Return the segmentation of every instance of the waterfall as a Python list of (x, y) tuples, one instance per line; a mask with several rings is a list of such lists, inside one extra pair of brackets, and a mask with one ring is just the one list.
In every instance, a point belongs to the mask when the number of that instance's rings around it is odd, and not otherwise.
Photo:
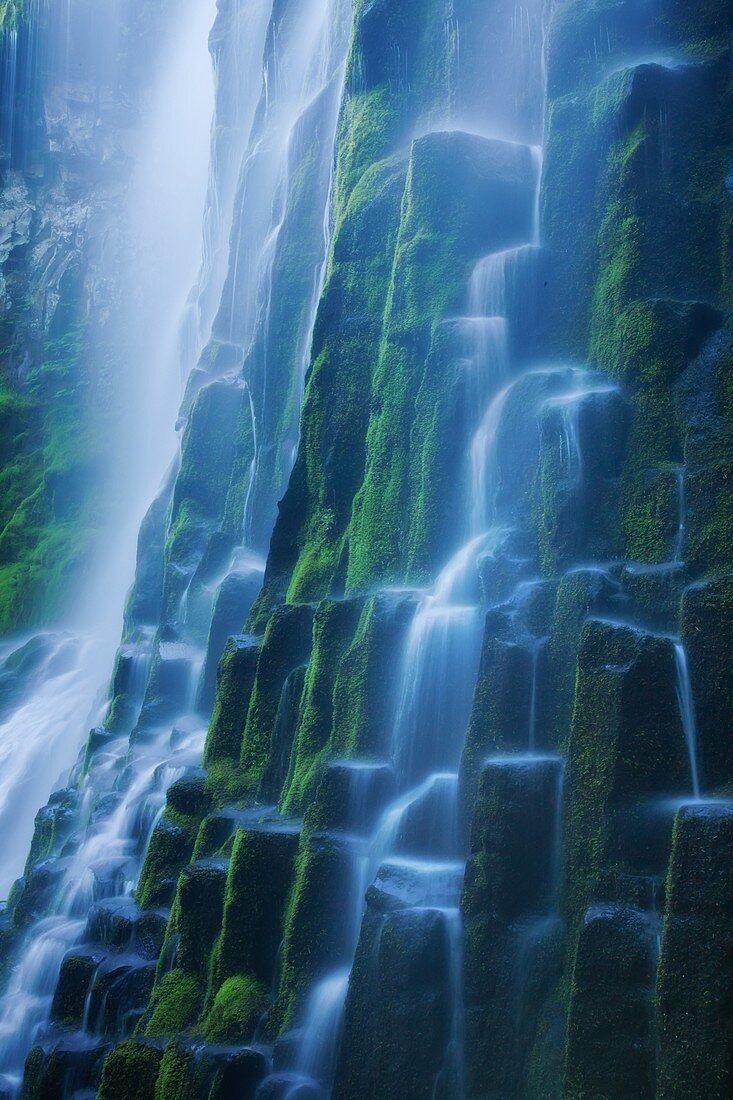
[[(68, 772), (76, 756), (85, 726), (96, 725), (105, 714), (100, 692), (112, 662), (126, 596), (133, 574), (137, 531), (150, 498), (175, 454), (176, 443), (172, 428), (181, 392), (178, 336), (187, 299), (201, 260), (201, 236), (190, 228), (202, 223), (213, 95), (206, 36), (214, 18), (214, 4), (208, 0), (191, 0), (173, 36), (140, 138), (139, 153), (122, 217), (131, 240), (120, 292), (123, 305), (115, 330), (131, 352), (123, 395), (129, 404), (128, 433), (112, 445), (108, 491), (119, 507), (113, 536), (99, 547), (95, 568), (76, 597), (71, 628), (75, 633), (56, 644), (29, 695), (4, 723), (8, 757), (0, 814), (12, 813), (18, 846), (5, 849), (4, 887), (19, 873), (32, 831), (34, 810)], [(81, 847), (51, 907), (53, 915), (32, 928), (27, 947), (0, 1004), (0, 1063), (10, 1082), (19, 1080), (24, 1056), (49, 1008), (61, 959), (83, 930), (87, 909), (101, 888), (94, 869), (98, 860), (112, 861), (129, 849), (129, 815), (137, 813), (142, 789), (146, 791), (159, 765), (156, 760), (130, 790), (124, 803), (99, 834)], [(160, 786), (153, 798), (163, 799)]]
[[(191, 2), (155, 89), (154, 105), (138, 139), (138, 157), (122, 217), (130, 242), (125, 272), (102, 269), (101, 279), (120, 281), (120, 301), (132, 304), (129, 313), (123, 309), (107, 338), (120, 340), (126, 346), (125, 376), (119, 387), (126, 409), (119, 412), (126, 426), (121, 438), (110, 442), (104, 492), (117, 503), (108, 531), (97, 540), (93, 560), (72, 600), (62, 629), (70, 635), (49, 660), (43, 675), (35, 674), (19, 707), (3, 718), (3, 743), (7, 756), (0, 806), (0, 823), (11, 820), (16, 844), (5, 846), (0, 867), (0, 887), (5, 893), (19, 873), (32, 835), (34, 813), (69, 770), (77, 754), (84, 727), (97, 724), (103, 716), (102, 692), (117, 644), (125, 597), (133, 576), (136, 536), (145, 510), (176, 450), (172, 427), (182, 391), (176, 343), (184, 306), (200, 262), (201, 241), (188, 227), (201, 224), (212, 101), (210, 69), (204, 42), (213, 16), (213, 3)], [(101, 67), (113, 49), (108, 40), (120, 31), (111, 26), (98, 44)], [(22, 639), (4, 659), (9, 670), (23, 661)], [(101, 360), (110, 349), (101, 348), (97, 353)], [(41, 639), (28, 644), (49, 645)]]
[[(251, 1100), (520, 1100), (545, 1088), (550, 1095), (665, 1096), (695, 1051), (679, 1006), (682, 975), (718, 1077), (705, 1091), (718, 1100), (731, 1065), (718, 985), (731, 934), (721, 901), (730, 887), (730, 750), (719, 731), (729, 707), (719, 625), (731, 617), (727, 548), (715, 545), (723, 495), (709, 432), (727, 431), (719, 382), (730, 341), (712, 270), (695, 274), (709, 299), (691, 303), (683, 278), (705, 244), (696, 224), (685, 228), (686, 257), (671, 259), (674, 222), (708, 206), (719, 185), (678, 153), (676, 129), (710, 156), (707, 104), (731, 46), (705, 24), (706, 58), (688, 55), (691, 21), (659, 0), (603, 5), (542, 0), (406, 4), (391, 0), (188, 0), (181, 4), (118, 0), (98, 11), (88, 0), (0, 0), (0, 88), (15, 104), (0, 103), (0, 295), (19, 309), (24, 271), (43, 309), (24, 327), (0, 374), (2, 416), (7, 372), (12, 445), (27, 460), (23, 397), (49, 342), (73, 343), (76, 298), (88, 313), (89, 410), (106, 434), (95, 473), (102, 496), (88, 565), (49, 628), (0, 641), (0, 889), (0, 1096), (12, 1099), (184, 1095)], [(46, 465), (39, 464), (54, 523), (85, 489)], [(698, 956), (697, 925), (711, 941), (709, 972)], [(74, 368), (49, 360), (46, 367), (74, 386)], [(0, 523), (0, 573), (10, 541)]]
[(697, 727), (695, 711), (695, 706), (690, 677), (686, 652), (683, 643), (676, 642), (674, 646), (677, 675), (677, 694), (683, 730), (689, 759), (693, 798), (698, 802), (701, 796), (699, 774), (697, 739)]

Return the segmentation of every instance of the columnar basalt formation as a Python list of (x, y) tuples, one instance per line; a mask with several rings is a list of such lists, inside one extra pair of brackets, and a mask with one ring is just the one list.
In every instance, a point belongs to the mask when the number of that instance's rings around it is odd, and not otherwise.
[[(733, 13), (723, 0), (298, 0), (226, 0), (212, 36), (218, 94), (209, 210), (230, 211), (197, 301), (209, 301), (210, 333), (183, 397), (180, 457), (145, 519), (106, 720), (92, 731), (68, 784), (39, 812), (32, 850), (3, 917), (0, 1052), (8, 1096), (156, 1100), (724, 1100), (733, 1091), (733, 762), (731, 758), (731, 263), (733, 256)], [(242, 19), (258, 25), (257, 77), (233, 114)]]

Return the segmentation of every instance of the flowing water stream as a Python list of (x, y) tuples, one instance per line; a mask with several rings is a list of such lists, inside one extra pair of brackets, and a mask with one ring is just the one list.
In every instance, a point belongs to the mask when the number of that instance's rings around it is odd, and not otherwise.
[[(210, 0), (191, 0), (177, 25), (151, 110), (131, 190), (129, 223), (137, 265), (125, 276), (142, 280), (129, 294), (131, 312), (119, 324), (134, 328), (136, 400), (142, 404), (120, 493), (121, 525), (100, 572), (79, 600), (108, 640), (93, 639), (94, 662), (81, 666), (98, 676), (79, 676), (82, 654), (73, 665), (62, 657), (74, 639), (50, 639), (36, 694), (10, 717), (7, 728), (21, 731), (30, 716), (38, 722), (38, 745), (28, 741), (25, 754), (12, 752), (14, 768), (29, 766), (26, 758), (36, 749), (47, 749), (51, 732), (60, 750), (47, 781), (32, 792), (26, 805), (35, 807), (74, 760), (86, 722), (98, 722), (105, 712), (87, 715), (111, 663), (125, 592), (131, 581), (134, 539), (143, 514), (176, 450), (172, 428), (183, 384), (208, 340), (221, 329), (222, 292), (229, 317), (226, 337), (246, 360), (258, 338), (267, 346), (270, 286), (287, 205), (289, 172), (297, 170), (299, 157), (309, 154), (307, 124), (317, 125), (320, 172), (312, 198), (323, 207), (322, 226), (314, 240), (310, 277), (312, 302), (296, 335), (300, 351), (290, 388), (299, 395), (328, 243), (328, 204), (333, 142), (347, 40), (349, 5), (335, 0), (292, 6), (280, 23), (277, 43), (265, 40), (272, 5), (236, 4), (218, 17)], [(144, 734), (129, 742), (126, 730), (107, 738), (88, 765), (80, 761), (72, 775), (74, 834), (68, 857), (55, 861), (46, 917), (29, 925), (26, 944), (0, 1004), (0, 1060), (8, 1087), (18, 1088), (25, 1056), (47, 1020), (61, 959), (83, 936), (91, 908), (128, 897), (134, 889), (150, 835), (164, 808), (167, 787), (201, 761), (207, 718), (197, 713), (205, 655), (192, 615), (201, 613), (201, 595), (192, 609), (188, 584), (179, 600), (177, 638), (169, 640), (137, 625), (119, 653), (130, 669), (126, 693), (136, 715), (151, 693), (146, 681), (159, 667), (173, 670), (168, 699)], [(232, 579), (253, 577), (252, 602), (265, 563), (242, 543), (206, 589), (209, 617), (217, 588)], [(248, 370), (255, 439), (268, 448), (267, 362), (262, 371)], [(216, 68), (218, 125), (214, 127), (208, 195), (203, 216), (209, 152), (213, 86), (207, 44), (210, 28)], [(14, 853), (8, 877), (20, 870), (33, 818)], [(133, 954), (127, 969), (142, 972), (150, 965)], [(282, 486), (270, 487), (269, 515)], [(89, 1010), (84, 1017), (91, 1033), (96, 1027)], [(266, 59), (264, 86), (259, 63), (264, 50)], [(22, 788), (14, 774), (6, 790)], [(227, 258), (230, 235), (235, 256)], [(190, 229), (203, 224), (203, 237)], [(284, 461), (292, 461), (292, 442)], [(260, 528), (259, 542), (270, 537)]]
[[(127, 371), (122, 392), (129, 409), (120, 411), (127, 430), (110, 447), (106, 495), (118, 503), (113, 531), (97, 540), (92, 568), (87, 571), (64, 628), (70, 636), (60, 642), (42, 674), (35, 671), (23, 691), (22, 703), (3, 719), (2, 751), (6, 753), (0, 802), (0, 825), (12, 819), (15, 843), (4, 846), (0, 869), (0, 889), (5, 893), (22, 870), (24, 853), (30, 842), (35, 812), (73, 764), (86, 726), (97, 724), (103, 714), (105, 684), (118, 642), (124, 602), (133, 576), (137, 534), (144, 512), (176, 450), (173, 426), (182, 391), (178, 338), (184, 307), (201, 260), (201, 235), (190, 227), (202, 225), (213, 92), (206, 41), (215, 6), (207, 0), (189, 0), (152, 97), (153, 106), (139, 139), (138, 158), (122, 220), (131, 242), (126, 271), (121, 274), (120, 299), (132, 307), (120, 314), (115, 333), (128, 347)], [(8, 675), (27, 664), (20, 641), (2, 661)], [(103, 66), (115, 37), (114, 17), (98, 45)], [(53, 639), (35, 639), (34, 645), (54, 645)]]

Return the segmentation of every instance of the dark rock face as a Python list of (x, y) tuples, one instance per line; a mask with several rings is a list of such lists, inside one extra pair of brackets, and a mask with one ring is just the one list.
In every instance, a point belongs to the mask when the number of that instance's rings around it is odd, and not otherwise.
[(408, 1097), (416, 1099), (429, 1093), (441, 1068), (442, 1054), (451, 1025), (449, 1017), (449, 939), (444, 914), (428, 909), (389, 914), (369, 913), (364, 922), (347, 1001), (342, 1049), (333, 1094), (343, 1100), (359, 1097)]
[(730, 805), (712, 805), (682, 809), (676, 820), (668, 886), (668, 906), (664, 924), (658, 983), (658, 1003), (660, 1044), (659, 1065), (659, 1096), (671, 1099), (691, 1094), (724, 1097), (731, 1089), (733, 1067), (731, 1052), (731, 961), (733, 949), (733, 881), (731, 875), (731, 846), (733, 842), (733, 812)]
[(566, 1091), (568, 1096), (602, 1095), (609, 1097), (654, 1097), (654, 1008), (653, 1004), (656, 930), (639, 911), (613, 906), (598, 906), (585, 913), (580, 932), (573, 976), (572, 1008), (568, 1024)]

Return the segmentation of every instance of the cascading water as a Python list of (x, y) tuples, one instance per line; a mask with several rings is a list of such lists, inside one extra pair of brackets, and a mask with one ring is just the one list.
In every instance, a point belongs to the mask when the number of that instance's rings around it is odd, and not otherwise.
[[(215, 13), (212, 3), (191, 1), (176, 33), (153, 100), (123, 218), (131, 239), (127, 270), (121, 275), (121, 300), (135, 303), (136, 310), (120, 316), (117, 329), (131, 355), (126, 397), (129, 402), (128, 431), (111, 449), (112, 471), (107, 489), (120, 505), (113, 539), (99, 547), (97, 565), (77, 599), (72, 625), (76, 636), (50, 642), (52, 652), (32, 681), (28, 696), (6, 720), (4, 730), (9, 762), (2, 813), (13, 813), (19, 846), (10, 848), (2, 879), (6, 888), (22, 868), (22, 853), (31, 836), (33, 809), (69, 769), (79, 749), (79, 737), (86, 723), (97, 724), (105, 710), (98, 697), (114, 654), (125, 597), (133, 571), (136, 534), (145, 506), (174, 454), (175, 438), (165, 430), (172, 425), (182, 386), (176, 339), (187, 297), (201, 259), (200, 238), (189, 229), (202, 221), (212, 104), (212, 85), (206, 40)], [(19, 1079), (25, 1054), (48, 1010), (61, 957), (80, 935), (92, 900), (115, 886), (128, 886), (122, 862), (129, 860), (134, 821), (142, 798), (153, 815), (164, 794), (156, 760), (143, 772), (104, 827), (81, 846), (54, 889), (53, 914), (34, 927), (0, 1006), (0, 1063), (10, 1083)], [(89, 774), (81, 788), (79, 828), (86, 829), (84, 804), (88, 793), (112, 785), (115, 761), (108, 759), (101, 776)], [(21, 662), (23, 650), (17, 650), (4, 662), (9, 670)], [(102, 867), (117, 864), (109, 883), (100, 882)], [(144, 660), (144, 644), (132, 661)], [(138, 691), (145, 677), (138, 674)]]
[[(592, 92), (593, 122), (619, 136), (648, 90), (664, 83), (657, 54), (644, 56), (641, 75), (615, 65), (641, 19), (625, 2), (602, 14), (613, 23), (582, 52), (596, 5), (570, 5), (552, 30), (547, 0), (444, 6), (304, 0), (192, 0), (168, 49), (170, 70), (152, 101), (127, 218), (142, 275), (120, 308), (119, 330), (132, 328), (137, 426), (109, 452), (132, 454), (119, 499), (124, 529), (79, 602), (89, 621), (120, 579), (141, 519), (137, 566), (109, 696), (68, 781), (40, 813), (29, 860), (0, 927), (12, 950), (0, 1015), (0, 1065), (10, 1097), (63, 1077), (62, 1100), (130, 1092), (271, 1100), (465, 1100), (483, 1095), (522, 1100), (547, 1076), (552, 1093), (628, 1095), (587, 1081), (641, 1064), (634, 1100), (654, 1096), (651, 1011), (675, 1011), (654, 989), (657, 957), (677, 949), (660, 924), (675, 917), (678, 864), (730, 808), (701, 797), (716, 763), (707, 701), (700, 704), (699, 588), (689, 558), (705, 488), (694, 470), (700, 407), (688, 436), (652, 469), (637, 398), (641, 383), (597, 346), (598, 366), (569, 358), (587, 343), (558, 338), (547, 321), (559, 283), (552, 205), (564, 111), (582, 113), (584, 92), (566, 96), (555, 54), (568, 34), (583, 78), (600, 67), (614, 94)], [(11, 731), (4, 829), (23, 790), (14, 780), (43, 743), (71, 743), (95, 694), (86, 653), (62, 631), (0, 652), (0, 733)], [(204, 163), (209, 32), (216, 92), (202, 239), (194, 232), (207, 181), (175, 158)], [(676, 302), (667, 321), (694, 348), (712, 311)], [(662, 177), (675, 178), (667, 107), (643, 114), (644, 126), (660, 124)], [(694, 403), (681, 361), (674, 366), (676, 417)], [(606, 1048), (604, 979), (622, 1057)], [(170, 168), (196, 185), (166, 207)], [(592, 1056), (583, 1087), (559, 1081), (584, 1055)], [(632, 177), (642, 123), (618, 163)], [(649, 527), (638, 540), (634, 513), (649, 497)], [(31, 721), (40, 735), (19, 747), (15, 725)], [(68, 0), (66, 42), (74, 40), (74, 0)], [(600, 280), (592, 309), (600, 313), (607, 280)], [(104, 626), (111, 639), (122, 594)], [(562, 178), (577, 199), (586, 183)], [(633, 309), (667, 310), (657, 298)], [(199, 142), (186, 141), (195, 114)], [(100, 669), (112, 642), (97, 646)]]
[[(438, 576), (431, 591), (422, 593), (403, 654), (400, 686), (392, 722), (390, 762), (398, 797), (382, 811), (371, 833), (352, 839), (352, 888), (356, 893), (348, 908), (359, 915), (345, 957), (352, 958), (357, 945), (365, 885), (392, 899), (420, 920), (435, 917), (443, 924), (447, 943), (450, 1026), (435, 1084), (435, 1095), (456, 1100), (465, 1095), (464, 1066), (462, 921), (459, 907), (466, 855), (461, 826), (459, 771), (477, 675), (483, 625), (479, 563), (501, 544), (506, 532), (492, 492), (492, 471), (502, 414), (512, 390), (512, 328), (532, 298), (539, 234), (539, 205), (535, 199), (533, 239), (516, 248), (491, 255), (479, 263), (471, 280), (467, 315), (458, 322), (470, 351), (463, 361), (465, 384), (478, 425), (473, 438), (467, 441), (466, 539)], [(317, 981), (304, 1006), (298, 1034), (300, 1051), (285, 1079), (286, 1095), (312, 1095), (308, 1090), (330, 1089), (347, 990), (348, 968), (342, 967)], [(535, 170), (535, 195), (540, 195), (541, 151), (531, 149)], [(317, 1060), (311, 1053), (316, 1044), (327, 1056)], [(366, 767), (352, 764), (363, 775)], [(260, 1091), (269, 1096), (267, 1082)]]
[[(246, 37), (245, 55), (213, 36), (219, 83), (217, 111), (223, 124), (214, 129), (213, 154), (199, 289), (185, 305), (195, 272), (187, 258), (197, 238), (180, 226), (200, 223), (187, 199), (162, 194), (170, 172), (203, 201), (203, 143), (191, 140), (191, 117), (204, 121), (210, 100), (201, 89), (211, 82), (205, 44), (215, 15), (210, 4), (193, 2), (156, 98), (147, 145), (135, 173), (131, 222), (139, 248), (138, 263), (152, 284), (133, 296), (126, 324), (134, 326), (142, 377), (150, 391), (139, 432), (155, 442), (150, 456), (138, 436), (123, 509), (130, 532), (140, 523), (139, 501), (150, 496), (171, 453), (164, 433), (153, 423), (172, 424), (170, 404), (209, 336), (225, 276), (222, 250), (233, 221), (237, 221), (228, 278), (230, 315), (243, 325), (239, 355), (255, 340), (255, 327), (266, 347), (269, 313), (266, 305), (288, 206), (288, 173), (307, 152), (303, 129), (310, 117), (318, 128), (319, 172), (311, 197), (327, 211), (333, 140), (348, 22), (347, 4), (316, 4), (279, 13), (276, 44), (267, 3), (253, 24), (238, 5), (227, 13), (227, 31)], [(1, 1062), (10, 1088), (17, 1087), (23, 1059), (48, 1014), (62, 957), (82, 935), (90, 907), (127, 895), (134, 889), (150, 836), (164, 808), (166, 789), (201, 759), (205, 726), (194, 713), (205, 652), (193, 640), (200, 632), (202, 595), (192, 607), (190, 584), (184, 587), (177, 614), (183, 636), (169, 641), (134, 620), (139, 601), (135, 594), (128, 608), (128, 638), (120, 652), (118, 668), (128, 668), (125, 692), (134, 716), (151, 696), (147, 678), (163, 667), (180, 668), (184, 676), (172, 683), (163, 726), (156, 714), (151, 730), (130, 746), (125, 735), (104, 736), (99, 750), (72, 775), (75, 830), (72, 854), (57, 864), (59, 873), (45, 907), (50, 914), (32, 925), (0, 1008)], [(328, 215), (324, 212), (315, 226), (311, 254), (303, 257), (312, 300), (296, 330), (298, 353), (293, 362), (295, 393), (302, 389), (303, 360), (320, 288), (327, 245)], [(244, 546), (234, 547), (227, 567), (203, 591), (210, 616), (215, 590), (238, 578), (261, 577), (263, 563)], [(87, 599), (99, 601), (99, 589), (121, 570), (117, 553)], [(255, 418), (269, 367), (249, 381)], [(100, 1010), (92, 987), (83, 1023), (93, 1033)], [(250, 76), (264, 49), (266, 61), (264, 90)], [(133, 953), (127, 968), (144, 976), (150, 965)], [(267, 262), (241, 265), (246, 247), (252, 257), (264, 249)], [(257, 221), (249, 204), (256, 188), (262, 217)], [(268, 426), (255, 426), (255, 434), (266, 447)], [(245, 83), (237, 78), (237, 69), (250, 56)], [(174, 163), (181, 154), (197, 160), (190, 167)], [(241, 166), (236, 212), (233, 177)], [(254, 244), (243, 245), (241, 235), (255, 233)], [(210, 648), (224, 643), (212, 629)], [(261, 101), (256, 128), (252, 129), (258, 97)], [(80, 712), (72, 703), (78, 735)], [(181, 109), (189, 95), (192, 109)]]
[[(108, 446), (105, 493), (117, 506), (109, 525), (115, 529), (97, 540), (92, 564), (73, 600), (64, 627), (72, 636), (56, 642), (52, 637), (35, 639), (29, 645), (54, 649), (43, 672), (35, 672), (22, 690), (23, 701), (4, 717), (5, 793), (0, 800), (0, 817), (17, 842), (4, 847), (0, 876), (0, 889), (7, 891), (22, 869), (23, 855), (32, 834), (34, 812), (74, 762), (84, 724), (96, 724), (103, 715), (102, 691), (117, 643), (124, 600), (133, 572), (136, 535), (145, 507), (174, 453), (175, 438), (164, 430), (173, 423), (181, 387), (175, 347), (182, 310), (200, 260), (200, 241), (187, 228), (201, 222), (211, 108), (211, 79), (204, 44), (213, 6), (192, 3), (154, 95), (154, 107), (139, 140), (137, 165), (125, 204), (123, 232), (130, 236), (126, 271), (121, 274), (113, 268), (101, 277), (119, 281), (121, 302), (134, 302), (137, 310), (126, 312), (124, 304), (107, 337), (119, 340), (126, 350), (125, 381), (117, 387), (127, 408), (118, 410), (126, 430)], [(112, 17), (98, 43), (100, 70), (107, 66), (118, 31)], [(16, 677), (29, 662), (20, 643), (3, 659), (8, 678)]]

